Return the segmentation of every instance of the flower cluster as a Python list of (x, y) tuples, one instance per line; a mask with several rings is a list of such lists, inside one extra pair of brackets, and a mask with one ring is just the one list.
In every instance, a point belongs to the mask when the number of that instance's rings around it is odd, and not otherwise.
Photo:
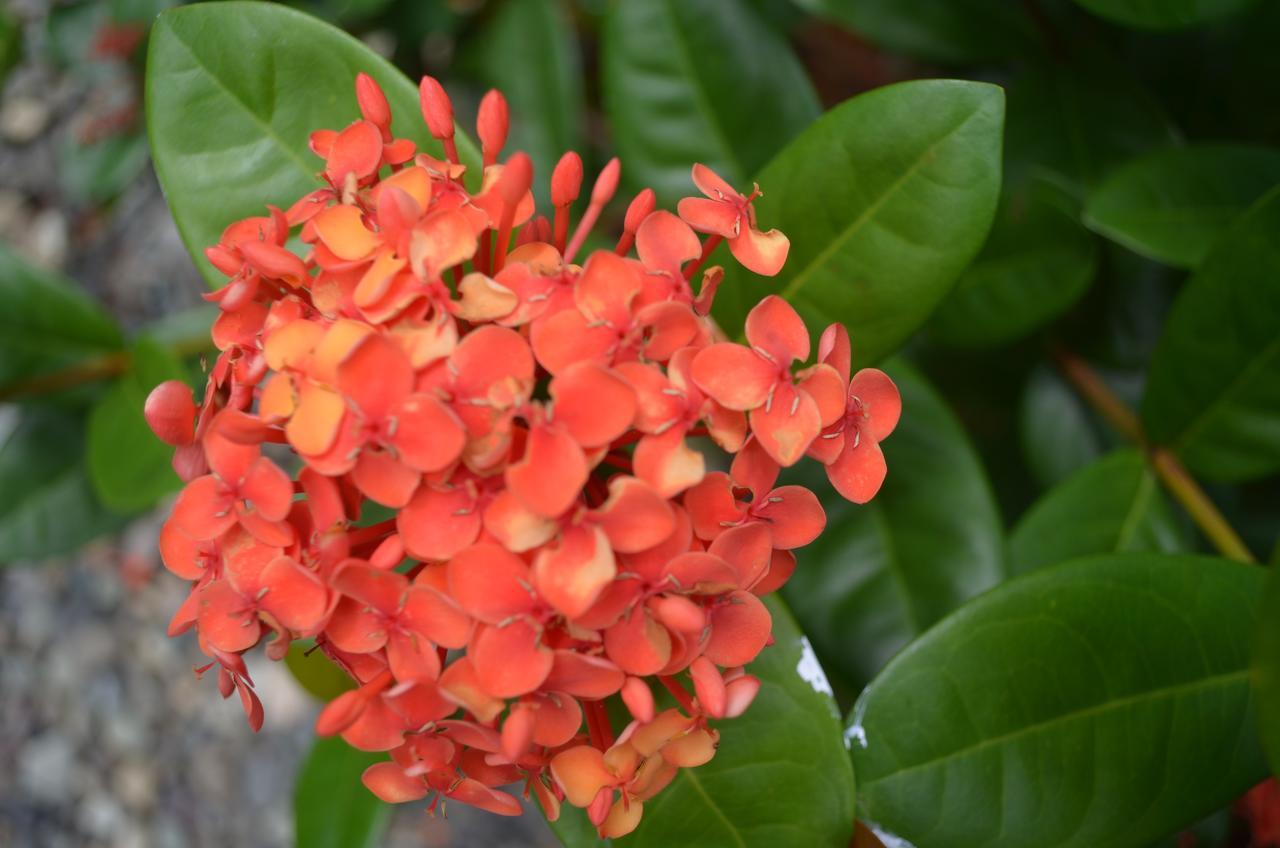
[[(817, 537), (826, 519), (814, 493), (776, 478), (807, 454), (821, 461), (839, 492), (859, 503), (874, 495), (886, 472), (878, 444), (896, 424), (901, 402), (887, 376), (869, 368), (850, 378), (849, 339), (840, 325), (823, 332), (813, 365), (807, 327), (784, 300), (768, 296), (748, 315), (744, 345), (726, 341), (708, 315), (722, 269), (705, 269), (696, 292), (690, 281), (721, 242), (754, 273), (777, 274), (790, 246), (781, 232), (759, 230), (751, 201), (704, 166), (692, 169), (701, 197), (683, 199), (676, 214), (656, 209), (651, 190), (631, 201), (617, 246), (574, 260), (618, 184), (617, 160), (604, 167), (571, 234), (571, 213), (583, 183), (583, 164), (574, 152), (563, 156), (550, 178), (551, 218), (534, 209), (531, 160), (519, 152), (498, 163), (507, 132), (507, 105), (496, 91), (483, 98), (477, 119), (484, 174), (472, 181), (455, 148), (453, 106), (435, 79), (421, 81), (422, 115), (446, 153), (439, 161), (392, 134), (388, 102), (369, 76), (355, 80), (362, 120), (310, 136), (325, 184), (287, 209), (233, 223), (206, 256), (230, 281), (210, 297), (222, 310), (211, 331), (218, 350), (200, 406), (182, 383), (162, 383), (148, 398), (145, 415), (158, 436), (176, 447), (174, 466), (186, 483), (160, 536), (166, 567), (195, 585), (170, 625), (173, 635), (194, 628), (226, 697), (237, 691), (255, 729), (263, 715), (242, 655), (263, 641), (274, 660), (303, 638), (352, 676), (356, 686), (324, 706), (316, 730), (391, 757), (364, 773), (365, 785), (388, 802), (450, 798), (502, 814), (519, 814), (520, 802), (501, 787), (520, 782), (554, 819), (563, 800), (585, 809), (603, 835), (620, 836), (637, 826), (644, 803), (685, 768), (710, 761), (719, 739), (711, 721), (741, 715), (761, 686), (745, 668), (770, 641), (771, 616), (759, 597), (780, 587), (796, 567), (793, 551)], [(727, 471), (712, 471), (692, 440), (706, 438), (734, 457)], [(631, 719), (616, 735), (604, 702), (616, 695)], [(668, 690), (674, 706), (662, 709), (652, 686)]]

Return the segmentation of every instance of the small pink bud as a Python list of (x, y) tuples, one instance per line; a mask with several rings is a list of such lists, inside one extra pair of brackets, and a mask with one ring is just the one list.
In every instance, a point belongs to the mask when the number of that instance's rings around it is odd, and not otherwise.
[(434, 77), (424, 76), (421, 81), (419, 90), (421, 107), (424, 119), (432, 136), (440, 140), (454, 137), (454, 119), (452, 103), (441, 84)]
[(592, 190), (591, 201), (593, 205), (604, 206), (610, 201), (616, 192), (620, 176), (620, 160), (615, 156), (608, 162), (599, 175)]
[(655, 193), (651, 188), (647, 188), (642, 191), (631, 201), (626, 212), (624, 223), (624, 229), (629, 232), (636, 232), (643, 221), (654, 210), (656, 203)]
[(166, 443), (176, 447), (191, 444), (194, 440), (194, 423), (196, 409), (191, 388), (181, 381), (169, 380), (156, 386), (147, 397), (144, 406), (144, 417), (156, 436)]
[(356, 76), (356, 94), (359, 107), (364, 118), (384, 130), (388, 128), (391, 122), (391, 112), (385, 96), (378, 84), (368, 75), (362, 72)]
[(579, 196), (583, 179), (583, 164), (580, 156), (575, 151), (568, 151), (561, 158), (555, 167), (551, 180), (551, 201), (554, 207), (565, 207), (573, 203)]
[(477, 131), (481, 144), (485, 164), (493, 164), (498, 154), (506, 143), (509, 127), (509, 115), (508, 104), (504, 96), (497, 89), (492, 89), (485, 94), (479, 106), (477, 121)]
[(518, 152), (511, 157), (506, 164), (501, 176), (498, 188), (505, 203), (512, 208), (522, 200), (528, 192), (532, 184), (533, 173), (531, 160), (525, 152)]
[(621, 698), (634, 718), (642, 724), (646, 724), (654, 720), (655, 706), (652, 692), (642, 679), (633, 676), (628, 678), (621, 690)]

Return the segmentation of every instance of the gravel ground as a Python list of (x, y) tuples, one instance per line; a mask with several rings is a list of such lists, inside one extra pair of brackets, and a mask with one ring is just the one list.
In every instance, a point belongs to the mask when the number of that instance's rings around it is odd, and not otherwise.
[[(249, 730), (237, 700), (224, 701), (217, 696), (215, 677), (197, 681), (192, 669), (204, 661), (192, 637), (167, 639), (166, 624), (184, 596), (185, 586), (160, 567), (155, 544), (160, 518), (150, 515), (122, 533), (58, 562), (0, 565), (0, 765), (0, 845), (18, 848), (151, 848), (288, 846), (294, 843), (291, 802), (294, 772), (307, 751), (317, 707), (281, 666), (258, 657), (249, 664), (267, 712), (265, 726), (256, 736)], [(108, 208), (89, 205), (67, 196), (59, 182), (57, 150), (91, 121), (136, 96), (136, 79), (61, 72), (42, 60), (49, 0), (6, 0), (27, 33), (26, 57), (5, 81), (0, 107), (0, 240), (40, 265), (66, 273), (105, 304), (129, 328), (196, 303), (203, 286), (185, 252), (148, 166)], [(451, 804), (448, 819), (427, 817), (421, 804), (396, 808), (384, 846), (551, 846), (557, 844), (536, 812), (514, 821)]]

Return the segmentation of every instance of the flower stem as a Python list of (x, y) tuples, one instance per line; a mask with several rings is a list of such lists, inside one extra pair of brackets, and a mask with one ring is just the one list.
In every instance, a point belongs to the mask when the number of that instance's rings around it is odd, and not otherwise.
[[(117, 350), (86, 359), (60, 369), (16, 381), (0, 388), (0, 403), (62, 391), (82, 385), (119, 376), (129, 370), (133, 360), (132, 354), (127, 350)], [(178, 358), (186, 358), (213, 348), (207, 333), (196, 337), (178, 340), (169, 347)]]
[(1096, 371), (1081, 358), (1069, 351), (1056, 347), (1053, 356), (1062, 374), (1093, 409), (1124, 437), (1143, 448), (1147, 460), (1167, 490), (1180, 504), (1217, 550), (1225, 557), (1247, 563), (1258, 562), (1238, 534), (1176, 456), (1165, 448), (1149, 444), (1137, 416), (1110, 388)]

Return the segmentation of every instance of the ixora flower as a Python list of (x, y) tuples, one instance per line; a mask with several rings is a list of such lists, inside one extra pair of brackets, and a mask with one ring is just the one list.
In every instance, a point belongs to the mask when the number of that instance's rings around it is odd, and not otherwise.
[[(896, 426), (901, 399), (881, 371), (850, 372), (850, 343), (843, 326), (825, 330), (812, 365), (809, 330), (786, 301), (768, 296), (747, 316), (744, 345), (726, 340), (708, 315), (722, 269), (699, 270), (721, 239), (749, 270), (772, 276), (781, 268), (790, 245), (780, 232), (758, 230), (753, 201), (698, 164), (692, 178), (704, 195), (658, 211), (648, 189), (631, 202), (618, 246), (576, 260), (589, 231), (617, 190), (618, 162), (605, 166), (573, 231), (570, 212), (583, 186), (582, 161), (568, 152), (550, 175), (551, 217), (534, 208), (532, 163), (522, 152), (498, 161), (507, 133), (507, 102), (492, 91), (479, 108), (483, 174), (468, 175), (456, 152), (452, 104), (435, 79), (420, 84), (423, 117), (446, 154), (438, 161), (392, 133), (388, 103), (373, 79), (361, 74), (355, 84), (361, 120), (311, 134), (323, 185), (286, 209), (232, 223), (206, 255), (230, 279), (210, 297), (222, 310), (211, 331), (219, 351), (200, 405), (181, 383), (163, 383), (149, 397), (145, 413), (157, 435), (176, 448), (174, 465), (187, 484), (160, 536), (162, 559), (194, 588), (173, 619), (171, 634), (194, 629), (225, 697), (237, 691), (256, 730), (263, 713), (242, 655), (262, 642), (274, 660), (304, 638), (351, 676), (355, 686), (324, 707), (316, 731), (391, 757), (363, 775), (368, 789), (390, 802), (449, 798), (509, 816), (521, 811), (512, 783), (555, 818), (563, 801), (585, 809), (603, 836), (620, 836), (637, 827), (644, 805), (683, 769), (708, 763), (719, 744), (715, 723), (742, 714), (761, 686), (746, 668), (771, 641), (771, 618), (760, 596), (780, 588), (797, 566), (794, 551), (820, 534), (826, 518), (813, 492), (777, 482), (781, 470), (808, 455), (823, 463), (837, 491), (859, 503), (872, 498), (886, 474), (879, 444)], [(728, 472), (709, 471), (692, 438), (735, 455)], [(362, 521), (371, 502), (393, 517)], [(673, 706), (660, 708), (653, 687), (669, 692)]]

